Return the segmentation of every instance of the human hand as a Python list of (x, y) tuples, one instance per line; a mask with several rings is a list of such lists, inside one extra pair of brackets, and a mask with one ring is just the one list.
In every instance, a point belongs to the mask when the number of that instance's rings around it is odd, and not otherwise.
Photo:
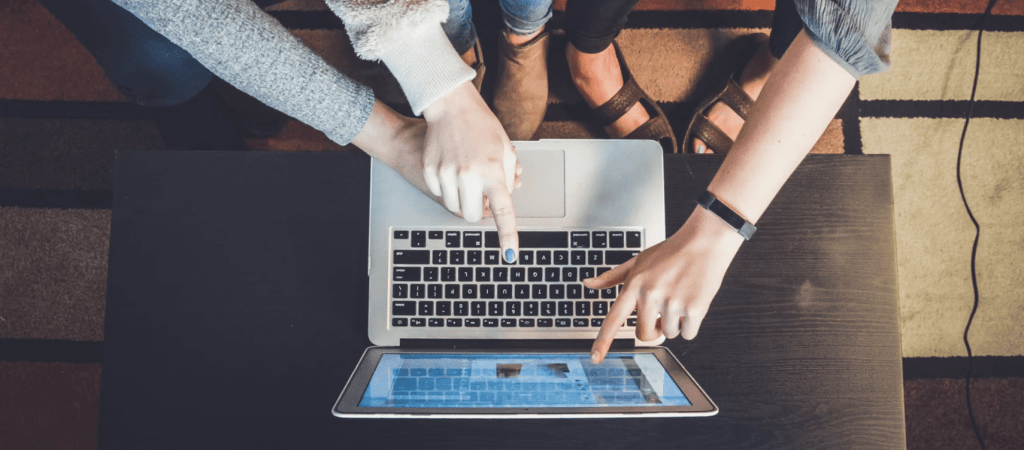
[(680, 230), (668, 239), (642, 252), (628, 261), (597, 277), (584, 280), (584, 286), (593, 289), (602, 289), (624, 283), (622, 290), (608, 312), (601, 329), (592, 347), (591, 360), (599, 364), (604, 358), (615, 336), (633, 310), (637, 310), (636, 337), (642, 341), (651, 341), (663, 334), (667, 338), (673, 338), (681, 334), (687, 340), (695, 338), (698, 330), (721, 283), (727, 269), (743, 241), (742, 236), (713, 214), (698, 206)]
[(466, 82), (432, 103), (422, 112), (427, 124), (423, 157), (423, 178), (430, 192), (437, 197), (441, 197), (446, 208), (470, 222), (476, 222), (486, 217), (485, 210), (494, 218), (503, 255), (510, 263), (518, 253), (518, 235), (516, 231), (516, 219), (510, 194), (518, 185), (517, 177), (521, 170), (515, 151), (501, 125), (470, 82)]

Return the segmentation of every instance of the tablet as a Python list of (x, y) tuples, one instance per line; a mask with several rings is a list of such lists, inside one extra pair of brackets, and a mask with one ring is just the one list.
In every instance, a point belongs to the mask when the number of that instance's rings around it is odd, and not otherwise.
[(601, 364), (592, 364), (588, 353), (577, 350), (413, 350), (383, 347), (370, 347), (365, 352), (331, 411), (337, 417), (386, 418), (470, 418), (661, 417), (704, 416), (717, 414), (718, 408), (673, 355), (664, 347), (641, 348), (609, 352)]

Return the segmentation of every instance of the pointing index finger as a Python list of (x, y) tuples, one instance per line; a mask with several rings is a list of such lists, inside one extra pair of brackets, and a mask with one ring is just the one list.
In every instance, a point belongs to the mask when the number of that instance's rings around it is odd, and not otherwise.
[(516, 224), (516, 217), (511, 197), (504, 185), (496, 187), (491, 185), (485, 193), (489, 201), (489, 207), (495, 222), (503, 257), (507, 263), (515, 261), (519, 252), (519, 242)]
[(599, 333), (592, 347), (591, 359), (595, 364), (600, 363), (604, 358), (615, 336), (629, 315), (635, 307), (636, 303), (636, 296), (632, 289), (627, 285), (618, 296), (605, 318)]

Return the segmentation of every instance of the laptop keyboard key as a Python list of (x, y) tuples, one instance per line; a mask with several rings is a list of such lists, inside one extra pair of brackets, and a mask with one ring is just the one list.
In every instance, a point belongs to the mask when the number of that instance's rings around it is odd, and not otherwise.
[(546, 250), (541, 251), (536, 251), (536, 264), (541, 265), (549, 265), (552, 263), (551, 256), (551, 252)]
[(530, 285), (523, 284), (515, 285), (515, 299), (529, 299), (530, 289)]
[(456, 281), (456, 268), (452, 267), (442, 267), (441, 270), (441, 282), (452, 282)]
[(583, 290), (584, 298), (587, 299), (596, 299), (600, 298), (600, 292), (597, 290), (584, 287)]
[(454, 305), (454, 316), (467, 316), (469, 312), (469, 302), (461, 301), (459, 302), (454, 302), (453, 307)]
[(580, 273), (579, 277), (580, 281), (582, 281), (588, 278), (591, 278), (595, 276), (595, 269), (591, 267), (586, 267), (584, 268), (580, 268)]
[(617, 250), (609, 250), (605, 252), (605, 264), (617, 265), (624, 263), (639, 254), (639, 250), (629, 250), (625, 251)]
[(572, 251), (570, 255), (570, 261), (572, 265), (582, 265), (586, 264), (586, 251), (579, 250), (577, 251)]
[(561, 299), (565, 298), (565, 286), (561, 284), (552, 284), (550, 286), (549, 295), (551, 299)]
[(628, 318), (626, 322), (626, 326), (633, 327), (635, 327), (638, 319), (630, 317), (632, 318)]
[(424, 327), (426, 324), (426, 320), (423, 318), (411, 318), (410, 321), (410, 325), (414, 327)]
[(538, 302), (524, 302), (524, 316), (537, 316), (538, 314), (539, 305)]
[(435, 299), (439, 299), (443, 297), (443, 289), (442, 285), (438, 284), (429, 284), (428, 287), (428, 298)]
[(392, 298), (403, 299), (408, 297), (408, 285), (400, 283), (396, 283), (392, 285)]
[(516, 319), (506, 319), (504, 318), (500, 320), (502, 328), (503, 327), (516, 327)]
[(460, 285), (456, 284), (446, 284), (445, 287), (445, 299), (458, 299), (460, 292)]
[(526, 251), (520, 251), (516, 262), (520, 265), (534, 265), (534, 251), (524, 250)]
[(532, 295), (532, 299), (547, 299), (547, 285), (541, 284), (533, 284)]
[(438, 281), (439, 273), (439, 267), (426, 267), (423, 271), (424, 277), (424, 281), (433, 282)]
[(519, 327), (534, 327), (535, 320), (533, 319), (527, 319), (523, 318), (525, 319), (519, 319)]
[(592, 319), (591, 320), (591, 326), (594, 327), (601, 327), (603, 324), (603, 318), (594, 318)]
[(570, 233), (570, 244), (571, 248), (590, 248), (590, 233), (586, 231), (574, 231)]
[(433, 230), (428, 232), (428, 235), (429, 239), (442, 239), (443, 237), (443, 231)]
[(484, 318), (483, 321), (483, 326), (486, 327), (497, 327), (498, 325), (498, 319), (492, 318)]
[(556, 265), (569, 265), (569, 251), (553, 251), (553, 263)]
[(567, 318), (557, 318), (559, 319), (555, 319), (555, 323), (556, 327), (569, 327), (571, 324), (571, 320)]
[(426, 247), (426, 231), (411, 231), (411, 247)]
[(449, 231), (445, 233), (446, 248), (459, 248), (461, 239), (460, 232), (456, 231)]
[(597, 231), (592, 233), (592, 248), (605, 248), (607, 245), (607, 232), (601, 231)]
[(539, 282), (543, 281), (543, 270), (538, 267), (532, 267), (527, 270), (528, 281), (533, 282)]
[(556, 267), (550, 267), (544, 269), (544, 281), (551, 282), (556, 282), (560, 281), (560, 277), (561, 273), (560, 269)]
[(446, 326), (449, 327), (461, 327), (462, 325), (462, 319), (458, 318), (450, 318), (446, 319)]
[(504, 302), (494, 301), (492, 302), (488, 302), (488, 316), (502, 316), (504, 313)]
[(465, 260), (465, 252), (462, 250), (450, 250), (450, 263), (454, 265), (459, 265), (464, 264)]
[(467, 299), (477, 299), (477, 286), (474, 284), (466, 284), (462, 286), (462, 298)]
[(547, 302), (541, 302), (541, 314), (544, 316), (556, 316), (556, 302), (545, 301)]
[(513, 298), (513, 286), (508, 284), (501, 284), (497, 286), (497, 299), (509, 299)]
[(583, 285), (577, 284), (571, 284), (566, 286), (566, 298), (571, 299), (578, 299), (582, 298)]
[(479, 301), (471, 302), (471, 314), (474, 316), (482, 316), (486, 315), (486, 302)]
[(641, 233), (636, 231), (627, 231), (626, 234), (626, 247), (633, 248), (641, 248)]
[(474, 265), (478, 265), (482, 264), (482, 252), (479, 250), (471, 250), (467, 252), (467, 264)]
[(402, 281), (407, 282), (416, 281), (420, 281), (421, 269), (420, 267), (397, 267), (393, 267), (393, 281)]
[(495, 299), (495, 286), (492, 284), (482, 284), (480, 287), (480, 299)]
[(489, 282), (490, 280), (491, 269), (488, 267), (479, 267), (481, 268), (476, 268), (475, 273), (475, 281), (480, 282)]
[(482, 247), (482, 232), (478, 231), (467, 231), (463, 233), (463, 247), (470, 248), (478, 248)]
[(617, 297), (617, 293), (615, 287), (609, 287), (611, 288), (602, 289), (601, 292), (601, 298), (606, 299), (614, 299)]
[(459, 267), (458, 270), (458, 282), (473, 282), (473, 268), (467, 267)]
[(444, 250), (433, 250), (432, 253), (432, 264), (437, 265), (443, 265), (447, 264), (447, 259), (448, 251)]
[(575, 327), (585, 327), (589, 326), (589, 320), (585, 318), (576, 318), (572, 320), (574, 328)]
[(442, 327), (444, 323), (444, 319), (440, 318), (429, 318), (428, 321), (428, 326), (431, 327)]
[(608, 312), (608, 303), (603, 301), (598, 301), (593, 303), (594, 315), (606, 316)]
[(480, 319), (468, 318), (464, 321), (466, 327), (480, 327), (481, 321)]
[(409, 286), (411, 287), (410, 293), (410, 297), (416, 299), (420, 299), (424, 298), (425, 294), (425, 284), (413, 284)]
[(452, 303), (449, 301), (437, 301), (435, 305), (436, 309), (436, 315), (442, 316), (446, 316), (451, 315), (451, 309)]
[(553, 323), (553, 319), (547, 319), (541, 318), (543, 319), (537, 319), (537, 326), (540, 327), (552, 327)]
[(394, 250), (392, 260), (393, 264), (400, 265), (422, 265), (429, 264), (430, 260), (430, 252), (427, 250)]
[(391, 314), (394, 316), (409, 316), (416, 315), (416, 302), (408, 301), (397, 301), (392, 303), (392, 309)]
[(592, 250), (588, 252), (588, 264), (593, 265), (599, 265), (603, 264), (603, 258), (602, 251), (596, 251)]
[(577, 281), (577, 268), (573, 267), (567, 267), (562, 269), (561, 275), (563, 276), (561, 281), (568, 282), (573, 282)]
[(408, 239), (409, 235), (407, 230), (395, 230), (393, 233), (394, 239)]
[(573, 316), (573, 302), (564, 301), (562, 302), (558, 302), (558, 310), (559, 316)]
[(575, 308), (576, 316), (590, 316), (590, 302), (586, 301), (579, 301), (575, 303)]
[(505, 302), (505, 316), (520, 316), (522, 312), (522, 302), (515, 301)]
[(526, 281), (526, 269), (519, 267), (512, 268), (510, 273), (511, 277), (510, 281), (513, 282), (518, 283)]
[(509, 281), (508, 278), (508, 268), (502, 267), (497, 267), (493, 269), (493, 281), (498, 282), (505, 282)]
[(500, 262), (500, 253), (497, 251), (484, 251), (484, 263), (488, 265), (498, 265)]

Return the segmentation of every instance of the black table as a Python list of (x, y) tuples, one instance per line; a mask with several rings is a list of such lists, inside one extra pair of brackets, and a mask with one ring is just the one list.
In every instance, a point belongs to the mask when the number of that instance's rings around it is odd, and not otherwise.
[[(718, 404), (722, 412), (712, 418), (560, 420), (350, 420), (334, 418), (329, 411), (368, 342), (366, 321), (369, 158), (362, 154), (310, 153), (121, 151), (116, 157), (99, 435), (100, 448), (474, 448), (765, 448), (905, 448), (905, 439), (890, 166), (888, 156), (811, 155), (802, 164), (760, 221), (757, 237), (743, 246), (731, 267), (696, 340), (665, 342)], [(707, 185), (723, 157), (670, 155), (665, 158), (667, 231), (677, 230), (693, 207), (693, 198)]]

